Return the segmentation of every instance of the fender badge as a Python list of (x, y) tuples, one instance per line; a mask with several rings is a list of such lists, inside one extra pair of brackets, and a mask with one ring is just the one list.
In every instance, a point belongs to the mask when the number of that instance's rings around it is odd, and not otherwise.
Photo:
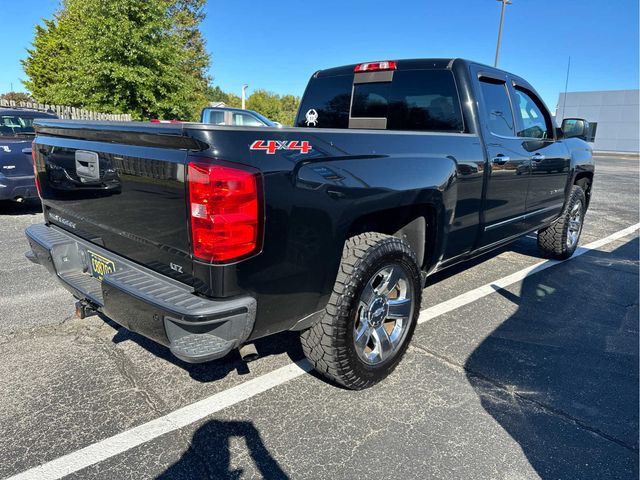
[(272, 155), (278, 150), (299, 150), (301, 154), (307, 154), (312, 148), (308, 141), (297, 141), (299, 140), (289, 141), (263, 140), (256, 140), (251, 144), (250, 149), (255, 151), (264, 150), (267, 154)]
[(305, 115), (306, 122), (307, 126), (313, 125), (314, 126), (318, 125), (317, 124), (318, 118), (318, 114), (316, 110), (312, 108), (307, 111)]

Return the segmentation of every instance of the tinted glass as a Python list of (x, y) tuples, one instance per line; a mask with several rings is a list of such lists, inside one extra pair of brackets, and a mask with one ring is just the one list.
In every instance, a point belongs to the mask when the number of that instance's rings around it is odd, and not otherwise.
[(341, 75), (326, 77), (312, 78), (306, 91), (296, 119), (296, 126), (303, 127), (334, 128), (348, 128), (350, 103), (353, 80), (353, 75)]
[(11, 136), (16, 134), (35, 133), (33, 126), (34, 117), (11, 115), (0, 115), (0, 135)]
[(480, 83), (486, 111), (489, 117), (488, 122), (489, 128), (491, 132), (497, 135), (508, 136), (514, 136), (515, 134), (513, 115), (505, 83), (496, 83), (482, 80)]
[(590, 122), (589, 124), (590, 128), (588, 138), (587, 136), (587, 141), (592, 143), (595, 142), (598, 122)]
[(355, 85), (354, 90), (353, 104), (351, 111), (351, 116), (355, 118), (386, 118), (388, 114), (388, 108), (390, 100), (392, 82), (386, 82), (384, 83), (367, 83)]
[(358, 84), (354, 86), (354, 95), (351, 116), (355, 118), (387, 118), (387, 130), (442, 131), (457, 132), (463, 131), (463, 123), (457, 91), (453, 75), (449, 70), (406, 70), (408, 71), (395, 71), (392, 82)]
[(547, 119), (542, 109), (539, 105), (539, 100), (535, 99), (526, 92), (516, 88), (516, 99), (518, 103), (518, 110), (522, 123), (522, 129), (517, 132), (518, 136), (522, 137), (543, 139), (552, 137), (550, 130), (550, 119)]

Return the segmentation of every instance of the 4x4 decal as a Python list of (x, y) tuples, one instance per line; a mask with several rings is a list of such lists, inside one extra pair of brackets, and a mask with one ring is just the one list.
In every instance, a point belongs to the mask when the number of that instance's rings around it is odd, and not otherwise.
[(300, 141), (296, 140), (292, 141), (262, 140), (256, 140), (250, 145), (250, 150), (262, 150), (269, 154), (274, 154), (278, 150), (299, 150), (301, 154), (307, 154), (312, 148), (308, 141)]

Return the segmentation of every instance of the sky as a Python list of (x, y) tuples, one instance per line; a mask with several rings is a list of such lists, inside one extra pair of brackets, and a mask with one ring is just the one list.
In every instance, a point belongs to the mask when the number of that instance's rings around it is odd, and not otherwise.
[[(309, 77), (318, 69), (359, 62), (408, 58), (461, 57), (493, 65), (501, 5), (497, 0), (387, 0), (305, 0), (233, 1), (209, 0), (206, 7), (206, 18), (201, 26), (212, 61), (210, 74), (222, 89), (239, 95), (243, 83), (249, 84), (248, 93), (259, 88), (282, 94), (302, 95)], [(506, 10), (499, 66), (528, 80), (539, 92), (551, 110), (555, 109), (559, 92), (564, 91), (569, 56), (571, 60), (569, 91), (639, 89), (639, 8), (636, 0), (513, 0)], [(25, 91), (20, 80), (26, 78), (20, 63), (31, 43), (35, 25), (52, 16), (58, 5), (58, 0), (0, 0), (0, 11), (4, 41), (0, 45), (0, 93), (13, 89)]]

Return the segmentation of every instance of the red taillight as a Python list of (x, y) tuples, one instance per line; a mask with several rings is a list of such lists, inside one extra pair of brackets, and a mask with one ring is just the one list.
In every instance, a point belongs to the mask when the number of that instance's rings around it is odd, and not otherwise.
[(379, 62), (373, 62), (360, 64), (356, 66), (354, 70), (356, 73), (361, 72), (381, 71), (388, 70), (397, 70), (397, 61), (381, 61)]
[(39, 180), (39, 177), (36, 162), (36, 148), (35, 143), (32, 143), (31, 152), (33, 168), (35, 180), (36, 188), (39, 196), (42, 197)]
[(260, 247), (261, 228), (259, 190), (259, 174), (233, 168), (196, 162), (189, 162), (188, 173), (192, 243), (194, 256), (205, 261), (224, 262), (247, 256), (258, 251)]

